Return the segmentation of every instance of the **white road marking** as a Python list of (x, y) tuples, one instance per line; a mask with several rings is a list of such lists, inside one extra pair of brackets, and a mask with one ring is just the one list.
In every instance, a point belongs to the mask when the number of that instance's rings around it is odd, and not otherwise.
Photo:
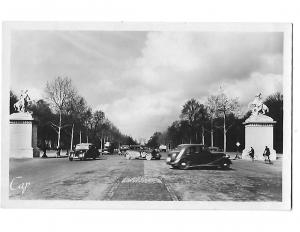
[(152, 184), (157, 183), (162, 184), (162, 182), (159, 178), (153, 177), (139, 176), (137, 177), (126, 177), (120, 182), (123, 183), (141, 183)]

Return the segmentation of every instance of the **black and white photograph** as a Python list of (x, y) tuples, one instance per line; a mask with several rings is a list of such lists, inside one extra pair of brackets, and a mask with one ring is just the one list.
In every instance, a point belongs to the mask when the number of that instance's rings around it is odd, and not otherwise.
[(291, 206), (291, 178), (292, 152), (291, 147), (292, 91), (292, 25), (288, 23), (33, 23), (5, 22), (3, 26), (3, 64), (4, 72), (2, 88), (2, 150), (2, 197), (5, 207), (69, 208), (214, 209), (266, 209), (289, 210)]

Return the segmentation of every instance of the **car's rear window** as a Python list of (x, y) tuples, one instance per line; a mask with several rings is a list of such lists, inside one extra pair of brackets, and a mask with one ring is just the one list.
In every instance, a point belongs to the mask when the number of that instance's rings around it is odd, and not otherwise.
[(79, 150), (82, 149), (88, 149), (92, 146), (89, 144), (77, 144), (75, 149)]

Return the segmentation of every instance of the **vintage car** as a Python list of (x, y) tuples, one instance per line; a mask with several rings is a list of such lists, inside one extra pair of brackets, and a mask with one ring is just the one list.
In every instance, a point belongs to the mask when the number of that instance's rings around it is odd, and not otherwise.
[(128, 145), (121, 145), (120, 148), (121, 153), (122, 152), (127, 150), (131, 147)]
[(202, 166), (212, 166), (219, 167), (223, 169), (229, 169), (232, 163), (228, 155), (220, 152), (211, 152), (208, 148), (201, 144), (182, 144), (168, 154), (167, 160), (167, 164), (171, 165), (174, 168), (185, 169)]
[(162, 152), (166, 152), (167, 150), (167, 146), (162, 144), (159, 146), (159, 150)]
[(127, 151), (125, 151), (125, 155), (126, 159), (147, 159), (145, 160), (160, 159), (161, 157), (161, 156), (159, 152), (155, 150), (150, 150), (152, 149), (148, 148), (138, 145), (131, 145)]
[(128, 145), (121, 145), (119, 150), (119, 154), (122, 155), (124, 155), (125, 157), (126, 151), (130, 149), (130, 146)]
[(72, 161), (73, 161), (73, 159), (85, 160), (91, 158), (89, 159), (94, 159), (99, 158), (100, 154), (96, 146), (91, 143), (80, 143), (75, 146), (75, 150), (71, 152), (70, 151), (69, 160)]

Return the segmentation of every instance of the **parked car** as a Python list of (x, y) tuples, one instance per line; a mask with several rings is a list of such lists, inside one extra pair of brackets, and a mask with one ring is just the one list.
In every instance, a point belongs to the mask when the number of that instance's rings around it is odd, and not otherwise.
[(229, 169), (232, 163), (228, 155), (220, 152), (211, 152), (208, 148), (201, 144), (182, 144), (168, 154), (167, 160), (167, 164), (171, 165), (173, 168), (186, 169), (194, 167), (205, 166), (212, 166), (219, 167), (223, 169)]
[(71, 152), (70, 151), (69, 160), (72, 161), (74, 160), (72, 159), (76, 159), (85, 160), (91, 158), (89, 159), (94, 159), (99, 158), (100, 154), (96, 146), (91, 143), (80, 143), (75, 146), (75, 150)]

